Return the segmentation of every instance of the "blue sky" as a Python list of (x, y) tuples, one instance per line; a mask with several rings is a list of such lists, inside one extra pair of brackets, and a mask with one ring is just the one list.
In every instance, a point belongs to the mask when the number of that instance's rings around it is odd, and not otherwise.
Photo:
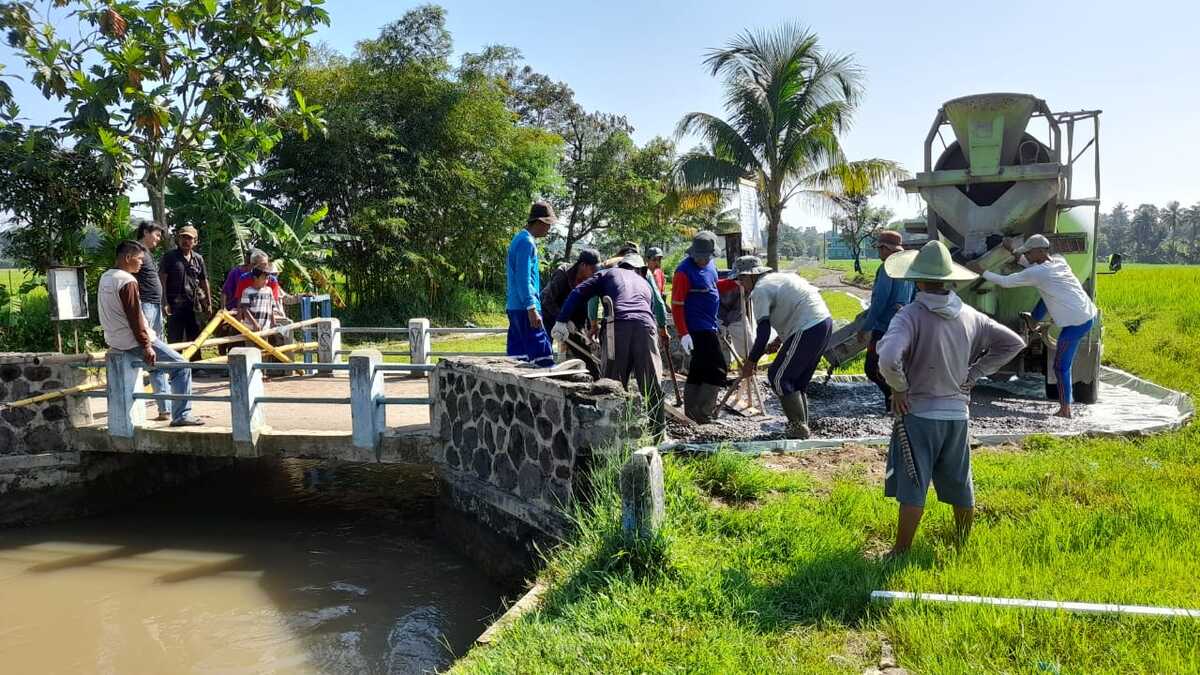
[[(867, 73), (867, 94), (845, 143), (850, 158), (879, 157), (898, 160), (911, 170), (920, 170), (922, 140), (940, 103), (956, 96), (987, 91), (1025, 91), (1045, 99), (1054, 110), (1103, 109), (1101, 136), (1103, 199), (1106, 209), (1118, 200), (1128, 203), (1200, 202), (1200, 40), (1194, 32), (1200, 23), (1200, 2), (1027, 1), (935, 3), (865, 0), (858, 2), (713, 1), (671, 2), (577, 2), (444, 0), (457, 52), (474, 51), (489, 43), (519, 47), (532, 67), (570, 85), (585, 108), (627, 115), (639, 142), (672, 132), (681, 114), (692, 110), (721, 113), (721, 86), (700, 65), (705, 53), (743, 29), (793, 21), (812, 27), (829, 50), (854, 54)], [(416, 3), (328, 0), (332, 23), (316, 38), (345, 53)], [(30, 119), (45, 121), (54, 112), (31, 87), (16, 87), (18, 98)], [(793, 225), (820, 224), (824, 218), (795, 207), (785, 217)], [(890, 203), (902, 215), (913, 215), (919, 204), (903, 199)], [(1, 50), (7, 73), (22, 72), (6, 46)]]

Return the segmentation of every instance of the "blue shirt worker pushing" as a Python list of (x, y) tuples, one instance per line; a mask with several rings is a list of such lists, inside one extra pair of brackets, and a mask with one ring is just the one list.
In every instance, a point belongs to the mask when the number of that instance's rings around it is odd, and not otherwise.
[(864, 368), (866, 376), (877, 386), (883, 395), (885, 411), (890, 411), (892, 391), (880, 372), (877, 345), (899, 309), (912, 301), (915, 291), (914, 285), (911, 281), (893, 278), (887, 274), (884, 262), (895, 253), (903, 251), (902, 235), (897, 231), (885, 230), (876, 235), (876, 247), (881, 263), (876, 273), (867, 315), (859, 333), (859, 341), (869, 339)]
[(651, 307), (657, 291), (643, 275), (644, 261), (638, 253), (629, 253), (614, 267), (598, 273), (577, 285), (567, 298), (559, 314), (553, 337), (563, 341), (569, 333), (568, 323), (573, 312), (595, 296), (611, 299), (612, 315), (606, 317), (606, 324), (601, 336), (602, 353), (604, 358), (604, 376), (619, 381), (626, 387), (632, 375), (648, 405), (653, 432), (656, 436), (665, 430), (665, 414), (661, 384), (661, 360), (657, 346), (658, 321)]
[(532, 204), (526, 226), (515, 234), (510, 244), (507, 255), (507, 287), (506, 308), (509, 324), (507, 339), (507, 355), (541, 367), (550, 367), (554, 365), (550, 340), (544, 327), (541, 312), (541, 286), (536, 239), (546, 236), (556, 220), (553, 208), (543, 200)]

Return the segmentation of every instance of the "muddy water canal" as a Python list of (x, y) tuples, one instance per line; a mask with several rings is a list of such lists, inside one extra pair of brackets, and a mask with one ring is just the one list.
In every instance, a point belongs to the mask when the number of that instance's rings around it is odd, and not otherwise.
[(411, 469), (331, 465), (293, 461), (244, 463), (212, 473), (181, 490), (146, 500), (119, 512), (57, 524), (0, 531), (0, 673), (411, 673), (443, 668), (467, 650), (499, 607), (502, 589), (432, 537), (432, 481)]

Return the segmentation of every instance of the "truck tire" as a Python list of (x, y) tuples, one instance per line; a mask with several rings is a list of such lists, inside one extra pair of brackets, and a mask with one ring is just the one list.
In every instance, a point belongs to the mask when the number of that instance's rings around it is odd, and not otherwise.
[(1098, 379), (1090, 383), (1077, 382), (1073, 384), (1072, 392), (1072, 396), (1075, 402), (1083, 404), (1093, 404), (1097, 402), (1099, 385)]
[(1051, 383), (1047, 381), (1045, 384), (1045, 389), (1046, 399), (1052, 401), (1058, 401), (1058, 387), (1057, 383)]

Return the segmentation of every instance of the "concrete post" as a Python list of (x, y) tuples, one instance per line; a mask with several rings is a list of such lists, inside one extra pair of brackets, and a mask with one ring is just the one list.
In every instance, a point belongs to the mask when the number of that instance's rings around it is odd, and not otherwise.
[(376, 370), (376, 366), (382, 363), (382, 356), (379, 350), (371, 349), (363, 349), (352, 352), (349, 358), (349, 368), (351, 391), (351, 408), (354, 446), (360, 448), (377, 449), (379, 441), (386, 428), (386, 407), (377, 401), (385, 396), (383, 372)]
[(665, 498), (662, 459), (654, 447), (637, 450), (623, 466), (620, 473), (620, 483), (622, 510), (622, 529), (626, 540), (632, 542), (649, 540), (656, 536), (665, 517)]
[(265, 423), (265, 414), (261, 406), (257, 405), (257, 399), (264, 395), (263, 373), (254, 367), (262, 361), (261, 353), (257, 348), (239, 347), (231, 350), (228, 355), (230, 382), (232, 437), (239, 457), (253, 457), (258, 456), (255, 447), (259, 434)]
[[(318, 363), (337, 363), (341, 360), (337, 352), (341, 350), (340, 320), (333, 318), (329, 318), (317, 323)], [(333, 371), (318, 374), (326, 376), (333, 376)]]
[(141, 389), (142, 369), (131, 364), (131, 359), (127, 354), (117, 351), (109, 351), (106, 355), (108, 418), (109, 434), (115, 437), (133, 439), (135, 428), (143, 424), (145, 420), (145, 402), (133, 398), (134, 394)]
[[(430, 361), (429, 353), (432, 349), (431, 344), (430, 323), (428, 319), (420, 318), (409, 320), (410, 363), (416, 365), (427, 365)], [(422, 377), (426, 377), (428, 373), (418, 373)]]

